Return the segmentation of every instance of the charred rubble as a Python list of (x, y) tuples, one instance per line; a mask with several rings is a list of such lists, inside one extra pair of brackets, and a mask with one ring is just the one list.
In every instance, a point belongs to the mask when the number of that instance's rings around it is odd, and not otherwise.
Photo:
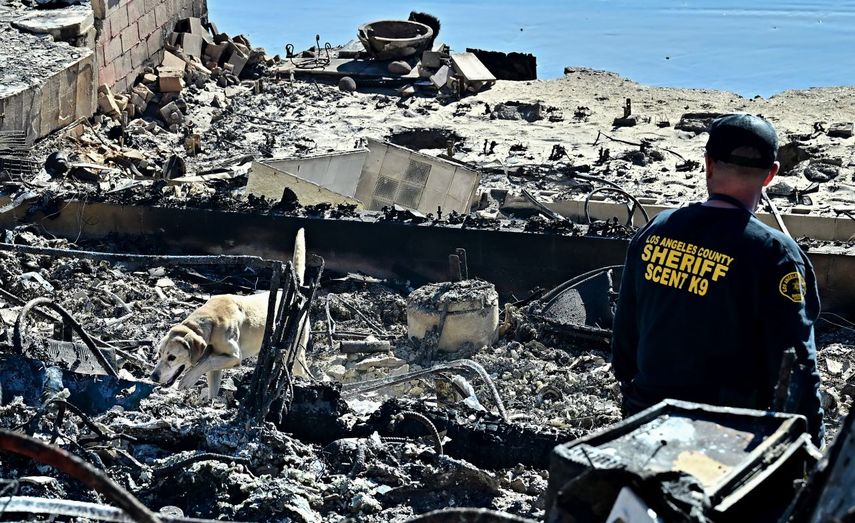
[[(602, 521), (628, 485), (659, 513), (676, 520), (713, 521), (748, 514), (756, 521), (799, 520), (825, 512), (847, 476), (837, 458), (851, 452), (855, 365), (851, 321), (831, 312), (819, 324), (818, 343), (827, 429), (841, 435), (825, 456), (805, 441), (799, 419), (685, 405), (669, 405), (622, 422), (620, 390), (610, 370), (608, 347), (623, 246), (652, 207), (698, 195), (700, 166), (680, 144), (618, 134), (621, 129), (650, 125), (690, 141), (705, 130), (714, 112), (686, 113), (677, 124), (641, 113), (650, 106), (626, 99), (591, 144), (556, 144), (550, 134), (529, 140), (518, 129), (541, 124), (589, 125), (596, 116), (587, 105), (568, 111), (540, 100), (492, 99), (498, 79), (530, 81), (537, 77), (534, 57), (477, 50), (456, 54), (438, 41), (439, 21), (415, 12), (405, 24), (361, 26), (359, 40), (337, 47), (322, 44), (274, 57), (198, 18), (179, 21), (160, 62), (147, 67), (125, 94), (101, 88), (98, 115), (76, 121), (31, 147), (15, 135), (0, 135), (3, 213), (8, 219), (0, 253), (0, 517), (25, 520), (188, 521), (481, 521)], [(278, 249), (266, 244), (247, 256), (229, 242), (165, 242), (168, 220), (204, 216), (206, 229), (217, 228), (213, 215), (188, 212), (212, 211), (223, 220), (292, 218), (300, 226), (395, 225), (404, 239), (426, 230), (463, 242), (468, 231), (496, 249), (446, 249), (433, 235), (418, 236), (425, 261), (375, 257), (393, 266), (393, 275), (366, 274), (360, 256), (351, 270), (319, 237), (306, 280), (298, 282)], [(160, 336), (214, 294), (245, 294), (264, 290), (281, 294), (284, 306), (270, 306), (265, 341), (258, 359), (226, 372), (219, 399), (206, 401), (201, 383), (187, 390), (156, 386), (149, 380)], [(422, 164), (468, 177), (465, 200), (420, 210), (378, 190), (365, 202), (335, 183), (323, 187), (282, 167), (380, 149), (417, 165), (405, 175), (418, 178)], [(779, 205), (809, 207), (813, 195), (850, 176), (848, 163), (834, 159), (846, 128), (820, 126), (784, 148), (791, 176), (769, 193)], [(721, 483), (669, 469), (671, 455), (683, 449), (703, 465), (703, 440), (671, 443), (647, 437), (653, 448), (632, 446), (649, 426), (682, 417), (702, 424), (710, 438), (748, 435), (764, 441), (761, 449), (729, 449), (735, 473)], [(566, 239), (602, 240), (599, 251), (557, 279), (538, 273), (514, 289), (504, 280), (523, 279), (521, 265), (504, 264), (490, 253), (508, 250), (527, 267), (547, 263), (516, 242), (535, 238), (550, 246)], [(375, 35), (382, 30), (409, 31), (419, 54), (401, 58)], [(309, 326), (308, 379), (292, 376), (297, 332)], [(771, 486), (786, 486), (795, 503), (762, 511), (758, 500)], [(133, 231), (91, 232), (99, 219), (128, 220), (118, 209), (139, 214)], [(816, 252), (850, 253), (852, 241), (805, 238), (802, 242)], [(362, 72), (344, 78), (320, 73), (344, 62)], [(265, 183), (290, 175), (293, 183), (266, 192), (259, 173)], [(145, 210), (177, 211), (152, 226)], [(52, 234), (52, 227), (65, 219), (77, 234)], [(422, 125), (436, 113), (455, 125)], [(643, 470), (655, 456), (666, 473)], [(364, 166), (347, 173), (367, 177)], [(561, 207), (575, 198), (580, 209)], [(327, 201), (311, 199), (322, 188)]]

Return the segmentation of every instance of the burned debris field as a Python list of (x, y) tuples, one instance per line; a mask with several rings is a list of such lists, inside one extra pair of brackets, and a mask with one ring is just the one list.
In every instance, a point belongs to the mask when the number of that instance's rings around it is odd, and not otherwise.
[[(647, 87), (603, 71), (569, 67), (559, 80), (538, 80), (536, 56), (444, 46), (439, 19), (417, 11), (400, 20), (354, 21), (354, 40), (340, 45), (304, 41), (280, 55), (218, 30), (203, 1), (29, 2), (0, 0), (0, 103), (0, 521), (565, 522), (626, 521), (852, 521), (855, 377), (855, 162), (852, 155), (855, 88), (815, 89), (750, 100), (728, 92)], [(822, 306), (815, 334), (826, 438), (822, 448), (813, 445), (803, 416), (668, 400), (628, 417), (609, 349), (628, 241), (657, 214), (706, 198), (704, 150), (712, 121), (732, 111), (764, 114), (779, 129), (781, 173), (767, 189), (757, 217), (798, 241), (815, 270)], [(785, 404), (791, 371), (783, 364), (773, 407)], [(38, 68), (14, 57), (33, 48)]]

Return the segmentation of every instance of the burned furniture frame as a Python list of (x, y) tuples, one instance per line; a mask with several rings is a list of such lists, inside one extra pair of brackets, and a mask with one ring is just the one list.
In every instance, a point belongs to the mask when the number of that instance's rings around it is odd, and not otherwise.
[[(820, 457), (819, 451), (810, 443), (810, 437), (806, 432), (806, 421), (802, 416), (745, 409), (712, 406), (674, 400), (666, 400), (607, 429), (556, 447), (551, 456), (549, 487), (547, 493), (547, 514), (552, 515), (561, 511), (554, 505), (563, 486), (587, 470), (602, 468), (627, 470), (636, 473), (647, 473), (648, 466), (633, 465), (630, 459), (621, 458), (620, 452), (599, 451), (599, 447), (633, 435), (661, 418), (682, 417), (695, 421), (717, 424), (725, 429), (754, 423), (762, 437), (724, 474), (705, 490), (712, 507), (708, 517), (714, 520), (743, 521), (778, 521), (797, 492), (794, 480), (801, 479)], [(669, 444), (665, 438), (647, 459), (649, 461), (662, 448)]]

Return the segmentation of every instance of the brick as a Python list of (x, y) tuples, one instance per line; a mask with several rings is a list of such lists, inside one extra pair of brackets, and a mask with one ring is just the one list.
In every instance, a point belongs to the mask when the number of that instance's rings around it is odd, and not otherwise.
[(105, 84), (111, 86), (115, 84), (116, 78), (115, 71), (113, 63), (109, 63), (104, 66), (100, 68), (98, 73), (99, 79), (99, 84)]
[(155, 13), (152, 11), (143, 14), (140, 18), (138, 22), (138, 27), (140, 39), (146, 38), (155, 31), (156, 27), (155, 17)]
[(115, 61), (122, 53), (122, 44), (120, 38), (116, 37), (111, 39), (106, 42), (105, 47), (105, 59), (103, 63), (109, 63)]
[(138, 20), (142, 16), (144, 8), (144, 0), (129, 0), (127, 6), (129, 23), (132, 23)]
[(118, 36), (129, 24), (127, 9), (125, 6), (121, 6), (114, 12), (108, 16), (110, 24), (110, 32), (112, 37)]
[(121, 33), (122, 52), (127, 53), (140, 42), (137, 23), (135, 21)]

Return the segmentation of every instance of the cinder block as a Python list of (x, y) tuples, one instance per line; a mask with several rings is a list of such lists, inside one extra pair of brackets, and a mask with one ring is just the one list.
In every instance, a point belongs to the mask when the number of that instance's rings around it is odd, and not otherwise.
[(60, 101), (60, 78), (62, 72), (47, 79), (41, 87), (41, 111), (40, 136), (45, 136), (53, 130), (59, 127)]
[(91, 4), (95, 18), (99, 20), (103, 20), (106, 16), (107, 12), (107, 0), (92, 0)]
[(140, 42), (131, 50), (132, 66), (136, 69), (142, 67), (148, 59), (149, 56), (147, 47), (145, 42)]
[(88, 117), (94, 114), (97, 106), (97, 95), (94, 86), (99, 85), (98, 79), (95, 78), (96, 68), (94, 57), (89, 59), (85, 59), (80, 62), (78, 70), (77, 89), (76, 94), (77, 102), (76, 101), (77, 112), (74, 118)]
[(59, 88), (59, 102), (58, 125), (65, 126), (72, 122), (77, 111), (77, 86), (80, 62), (78, 62), (66, 68), (58, 75), (60, 83)]
[(99, 73), (98, 84), (105, 84), (112, 87), (115, 83), (116, 79), (115, 69), (113, 63), (109, 63), (99, 68)]
[(165, 2), (158, 4), (155, 8), (155, 16), (156, 26), (162, 28), (170, 21), (170, 16), (169, 5)]
[(153, 57), (162, 47), (162, 39), (160, 31), (156, 31), (146, 37), (147, 52), (149, 57)]
[(142, 16), (144, 8), (144, 0), (129, 0), (127, 6), (129, 23), (132, 23), (138, 20)]
[(128, 15), (126, 6), (121, 6), (108, 16), (110, 27), (110, 33), (113, 38), (117, 37), (129, 24)]
[(138, 29), (141, 40), (147, 37), (155, 31), (156, 27), (155, 17), (155, 13), (152, 11), (143, 14), (138, 21)]
[(97, 45), (95, 49), (96, 58), (99, 64), (107, 63), (106, 56), (106, 46), (107, 40), (103, 38)]
[(186, 56), (193, 56), (197, 58), (201, 58), (204, 41), (200, 35), (189, 33), (181, 33), (181, 46), (183, 49)]
[(114, 63), (116, 74), (117, 79), (121, 79), (125, 77), (130, 74), (133, 70), (133, 66), (130, 52), (121, 55)]
[(156, 6), (161, 3), (162, 0), (144, 0), (144, 9), (146, 13), (153, 13), (155, 9)]
[(127, 53), (140, 42), (137, 23), (135, 21), (121, 33), (122, 52)]
[(114, 86), (114, 92), (118, 93), (122, 93), (127, 91), (129, 85), (129, 81), (126, 76), (125, 78), (121, 78), (117, 80)]
[(122, 43), (120, 38), (116, 37), (111, 39), (106, 42), (105, 49), (105, 59), (103, 63), (106, 64), (115, 61), (122, 53)]

